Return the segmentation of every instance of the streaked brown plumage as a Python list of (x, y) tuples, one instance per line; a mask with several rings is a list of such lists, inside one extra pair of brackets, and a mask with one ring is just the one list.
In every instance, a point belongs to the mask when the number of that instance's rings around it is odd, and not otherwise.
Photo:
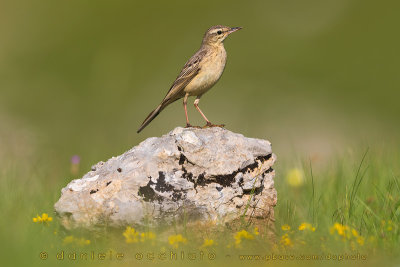
[(150, 123), (166, 106), (179, 99), (184, 97), (184, 106), (186, 118), (186, 127), (190, 127), (187, 112), (187, 100), (189, 96), (195, 96), (197, 97), (194, 103), (196, 108), (207, 122), (206, 126), (214, 126), (204, 115), (198, 106), (199, 101), (202, 95), (206, 92), (218, 81), (222, 74), (226, 63), (226, 53), (223, 42), (228, 35), (242, 28), (238, 27), (234, 28), (218, 25), (208, 29), (203, 38), (202, 44), (199, 50), (189, 59), (172, 85), (164, 98), (157, 108), (150, 113), (137, 131), (138, 133)]

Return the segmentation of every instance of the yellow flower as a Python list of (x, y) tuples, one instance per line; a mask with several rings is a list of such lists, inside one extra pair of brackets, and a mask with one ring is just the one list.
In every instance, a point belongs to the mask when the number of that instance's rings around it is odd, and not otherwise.
[(42, 216), (37, 215), (37, 217), (33, 218), (33, 222), (43, 223), (47, 223), (52, 221), (54, 219), (51, 217), (49, 217), (47, 213), (43, 213)]
[(235, 243), (236, 247), (240, 247), (240, 245), (242, 241), (242, 239), (254, 240), (254, 236), (245, 230), (243, 230), (241, 231), (236, 233), (234, 237), (235, 241)]
[(388, 220), (387, 222), (384, 220), (381, 221), (381, 226), (383, 230), (390, 231), (394, 230), (393, 229), (393, 224), (392, 220)]
[(47, 213), (43, 213), (42, 216), (42, 221), (52, 221), (52, 217), (49, 217)]
[[(365, 242), (365, 238), (359, 234), (357, 230), (346, 225), (338, 224), (340, 223), (335, 223), (330, 229), (330, 234), (333, 235), (336, 233), (340, 236), (341, 236), (343, 241), (347, 241), (346, 240), (350, 241), (351, 248), (354, 250), (357, 243), (362, 246), (363, 246)], [(353, 241), (355, 240), (356, 242)]]
[(210, 239), (204, 239), (204, 241), (201, 247), (202, 248), (210, 247), (214, 245), (215, 244), (214, 240)]
[(359, 235), (357, 231), (358, 230), (352, 229), (351, 231), (354, 237), (358, 237)]
[(139, 232), (138, 232), (133, 228), (129, 226), (128, 225), (126, 229), (123, 233), (123, 235), (125, 238), (126, 243), (137, 243), (139, 241), (138, 236), (139, 236)]
[(149, 240), (153, 240), (157, 237), (156, 236), (153, 232), (149, 231), (150, 232), (145, 232), (141, 233), (137, 231), (133, 228), (129, 226), (127, 226), (125, 232), (124, 230), (123, 235), (125, 238), (125, 242), (128, 243), (132, 243), (145, 242)]
[(256, 235), (259, 235), (259, 231), (258, 227), (255, 227), (253, 232), (255, 236)]
[(187, 243), (187, 239), (185, 238), (180, 234), (176, 235), (173, 235), (168, 237), (169, 244), (173, 247), (176, 248), (178, 248), (180, 243), (184, 243), (183, 244)]
[(288, 174), (287, 172), (286, 180), (289, 185), (293, 187), (298, 187), (303, 185), (304, 183), (304, 176), (302, 170), (298, 169), (299, 168), (296, 168), (289, 170)]
[(90, 245), (91, 241), (90, 243), (90, 240), (87, 240), (83, 238), (79, 238), (81, 239), (76, 239), (76, 244), (80, 246)]
[(292, 228), (287, 224), (285, 224), (281, 226), (281, 229), (284, 231), (288, 231)]
[(281, 245), (285, 246), (286, 247), (292, 247), (293, 245), (292, 241), (289, 236), (287, 232), (286, 234), (285, 234), (282, 236), (280, 241)]
[(364, 237), (360, 236), (358, 237), (357, 238), (357, 243), (362, 246), (363, 246), (365, 241)]
[(350, 238), (351, 236), (351, 230), (349, 226), (340, 224), (341, 223), (335, 223), (330, 229), (330, 234), (333, 235), (336, 231), (338, 235), (343, 237), (344, 238)]
[(150, 232), (144, 232), (140, 234), (141, 238), (140, 239), (141, 242), (144, 242), (148, 240), (153, 240), (157, 237), (156, 236), (153, 232), (148, 231)]
[(389, 220), (387, 224), (388, 224), (386, 230), (388, 231), (392, 231), (393, 229), (393, 224), (391, 220)]
[(304, 223), (301, 224), (298, 228), (299, 231), (309, 230), (313, 232), (315, 232), (316, 228), (314, 227), (309, 223), (304, 222)]

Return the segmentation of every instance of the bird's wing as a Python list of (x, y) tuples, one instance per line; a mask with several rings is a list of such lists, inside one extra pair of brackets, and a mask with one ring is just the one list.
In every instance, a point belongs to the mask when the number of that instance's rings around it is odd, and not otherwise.
[(200, 70), (200, 63), (203, 59), (207, 52), (206, 50), (199, 50), (196, 54), (192, 56), (184, 66), (179, 75), (174, 82), (164, 98), (163, 103), (170, 103), (178, 99), (181, 94), (183, 90), (198, 73)]

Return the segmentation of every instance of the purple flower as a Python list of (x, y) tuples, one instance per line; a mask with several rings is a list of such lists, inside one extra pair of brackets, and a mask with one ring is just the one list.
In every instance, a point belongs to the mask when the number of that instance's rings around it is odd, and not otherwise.
[(73, 155), (71, 158), (71, 163), (74, 164), (79, 164), (80, 162), (80, 157), (77, 155)]

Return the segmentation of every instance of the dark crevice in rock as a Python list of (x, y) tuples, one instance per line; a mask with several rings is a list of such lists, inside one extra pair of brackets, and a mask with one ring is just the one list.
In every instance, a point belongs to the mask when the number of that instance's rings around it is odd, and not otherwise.
[(173, 201), (177, 201), (182, 199), (182, 192), (174, 191), (172, 195), (172, 199)]
[(99, 189), (95, 189), (97, 190), (92, 190), (91, 189), (90, 194), (93, 194), (99, 191)]
[(194, 188), (197, 192), (196, 188), (198, 184), (199, 185), (203, 186), (206, 185), (206, 181), (204, 177), (205, 177), (205, 172), (201, 174), (196, 178), (194, 178), (193, 174), (187, 171), (184, 165), (186, 163), (188, 163), (192, 165), (196, 165), (194, 163), (189, 161), (186, 156), (182, 153), (183, 149), (181, 146), (177, 145), (177, 149), (181, 152), (180, 155), (178, 164), (181, 166), (181, 170), (183, 171), (182, 178), (183, 178), (190, 182), (194, 184)]
[(264, 178), (266, 174), (267, 174), (273, 171), (273, 169), (271, 166), (270, 168), (266, 170), (266, 171), (262, 173), (262, 177)]
[[(255, 168), (259, 167), (259, 165), (258, 161), (261, 161), (261, 163), (271, 158), (272, 154), (269, 154), (265, 156), (261, 156), (257, 157), (254, 163), (250, 164), (243, 168), (226, 175), (218, 175), (214, 176), (216, 182), (224, 187), (230, 186), (235, 180), (235, 176), (239, 173), (243, 173), (250, 172), (254, 171)], [(213, 181), (211, 181), (207, 183), (211, 183)]]
[(186, 196), (186, 194), (185, 190), (178, 190), (174, 189), (172, 195), (172, 200), (175, 201), (181, 200), (183, 196)]
[(197, 188), (196, 190), (197, 184), (196, 180), (193, 179), (193, 174), (187, 171), (185, 167), (182, 164), (182, 172), (183, 170), (182, 178), (183, 178), (190, 182), (194, 184), (194, 188), (197, 194)]
[[(254, 189), (254, 190), (253, 195), (257, 195), (261, 193), (263, 191), (264, 187), (264, 185), (259, 186), (261, 187), (255, 188)], [(243, 189), (243, 194), (245, 194), (243, 195), (248, 194), (246, 195), (251, 194), (251, 192), (253, 189)]]
[(180, 155), (179, 161), (179, 165), (183, 165), (186, 160), (186, 158), (183, 154), (182, 152)]
[[(184, 195), (184, 190), (179, 190), (175, 189), (172, 185), (167, 183), (165, 180), (165, 173), (161, 171), (159, 171), (159, 176), (156, 183), (152, 182), (150, 176), (150, 180), (147, 185), (139, 188), (138, 195), (143, 197), (143, 200), (149, 202), (157, 200), (160, 204), (165, 198), (156, 193), (159, 192), (172, 192), (172, 199), (173, 201), (177, 201), (181, 199)], [(155, 185), (153, 190), (153, 185)]]
[[(263, 163), (271, 158), (273, 154), (269, 154), (264, 156), (258, 156), (255, 161), (255, 162), (250, 164), (245, 167), (226, 175), (216, 175), (211, 177), (215, 179), (205, 180), (205, 173), (200, 174), (199, 176), (194, 178), (192, 173), (188, 172), (183, 165), (185, 162), (189, 162), (185, 156), (181, 153), (179, 161), (179, 166), (180, 164), (183, 172), (182, 177), (189, 181), (193, 183), (195, 190), (198, 185), (203, 186), (214, 182), (219, 184), (225, 187), (231, 186), (235, 182), (235, 178), (238, 173), (248, 173), (253, 171), (259, 166), (259, 162)], [(270, 168), (262, 174), (263, 178), (266, 173), (273, 171), (272, 170), (274, 169)], [(239, 181), (239, 185), (242, 186), (243, 184), (243, 177)]]
[(255, 159), (258, 160), (262, 161), (261, 162), (261, 163), (265, 163), (264, 162), (269, 160), (272, 156), (272, 154), (268, 154), (268, 155), (263, 156), (259, 156)]
[(108, 181), (106, 184), (106, 186), (110, 185), (112, 182), (113, 181)]
[(213, 176), (215, 179), (215, 181), (210, 180), (206, 182), (209, 183), (215, 182), (225, 187), (230, 186), (234, 181), (236, 179), (234, 179), (238, 171), (236, 171), (231, 174), (225, 175), (219, 175)]
[(177, 147), (177, 148), (180, 153), (179, 161), (179, 165), (183, 165), (187, 159), (183, 153), (181, 152), (183, 151), (182, 147), (177, 144), (176, 143)]
[(179, 164), (179, 165), (183, 165), (185, 162), (189, 163), (193, 165), (195, 165), (194, 163), (188, 160), (186, 156), (182, 153), (183, 149), (178, 144), (177, 147), (178, 151), (180, 151)]
[(193, 174), (187, 171), (185, 167), (183, 165), (182, 168), (183, 173), (182, 178), (183, 178), (190, 182), (194, 184), (194, 188), (196, 191), (197, 192), (196, 188), (198, 185), (203, 186), (204, 186), (207, 184), (211, 183), (211, 181), (209, 182), (206, 181), (205, 177), (206, 173), (205, 172), (201, 173), (198, 177), (194, 178)]
[(195, 187), (198, 185), (203, 186), (207, 185), (206, 184), (205, 175), (206, 173), (204, 172), (202, 173), (197, 177)]
[[(183, 172), (182, 177), (189, 181), (193, 183), (195, 190), (198, 185), (203, 186), (214, 182), (219, 184), (223, 187), (227, 187), (232, 185), (235, 181), (235, 178), (238, 173), (249, 173), (253, 171), (259, 167), (259, 161), (262, 165), (266, 161), (268, 161), (272, 156), (272, 154), (265, 155), (256, 157), (254, 162), (238, 170), (226, 175), (221, 175), (211, 176), (215, 179), (205, 179), (205, 172), (201, 174), (196, 178), (192, 173), (188, 172), (184, 166), (185, 163), (189, 163), (195, 165), (187, 159), (185, 155), (182, 153), (183, 149), (177, 144), (178, 151), (180, 151), (179, 163)], [(261, 175), (264, 177), (266, 173), (272, 172), (272, 168), (270, 168)], [(255, 194), (259, 194), (262, 190), (262, 186), (261, 188), (256, 189)], [(241, 178), (238, 183), (242, 188), (243, 184), (243, 178)], [(222, 190), (222, 188), (218, 187), (217, 188), (218, 191)]]
[(140, 187), (139, 186), (138, 195), (144, 198), (142, 199), (147, 202), (158, 200), (161, 204), (163, 197), (159, 196), (154, 190), (151, 186), (152, 185), (155, 183), (150, 180), (146, 186)]
[(183, 175), (181, 176), (190, 182), (194, 183), (195, 185), (196, 188), (196, 182), (193, 178), (193, 174), (187, 171), (185, 167), (183, 165), (182, 167)]
[(165, 173), (160, 171), (159, 172), (159, 176), (157, 180), (156, 187), (155, 185), (155, 190), (161, 192), (169, 191), (173, 191), (174, 189), (175, 188), (171, 185), (167, 183), (166, 184), (165, 177)]
[(238, 185), (241, 187), (243, 187), (244, 181), (243, 177), (241, 177), (238, 182)]
[(182, 153), (180, 154), (179, 165), (182, 165), (186, 162), (194, 166), (195, 164), (187, 159), (187, 157)]
[(237, 171), (236, 170), (236, 174), (240, 172), (244, 173), (248, 172), (246, 173), (249, 173), (253, 171), (258, 167), (258, 162), (257, 160), (253, 163), (248, 165), (242, 169)]

